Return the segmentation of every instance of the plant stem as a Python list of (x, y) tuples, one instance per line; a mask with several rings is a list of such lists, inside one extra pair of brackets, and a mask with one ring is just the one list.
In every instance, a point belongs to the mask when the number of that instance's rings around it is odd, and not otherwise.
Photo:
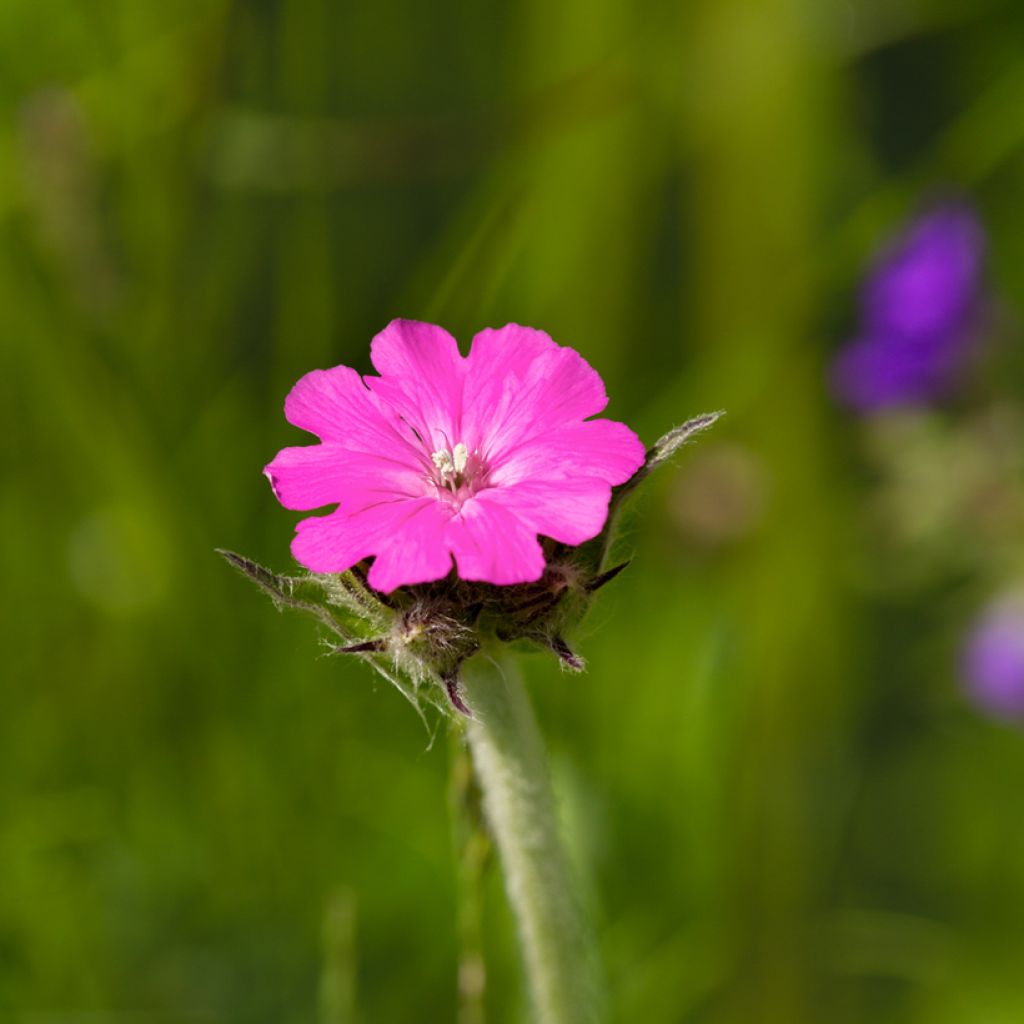
[(485, 811), (498, 849), (505, 875), (507, 893), (516, 919), (537, 1024), (593, 1024), (598, 1018), (593, 948), (582, 922), (581, 913), (572, 888), (566, 857), (559, 839), (553, 796), (549, 781), (542, 740), (522, 680), (511, 657), (493, 658), (484, 653), (464, 665), (463, 693), (475, 717), (467, 723), (467, 734), (483, 795)]
[(452, 839), (456, 857), (456, 879), (458, 895), (458, 918), (457, 931), (459, 947), (456, 1024), (486, 1024), (486, 974), (483, 937), (483, 882), (491, 857), (491, 841), (484, 822), (479, 786), (474, 773), (471, 754), (464, 741), (462, 728), (452, 733), (449, 779), (449, 800), (452, 824)]

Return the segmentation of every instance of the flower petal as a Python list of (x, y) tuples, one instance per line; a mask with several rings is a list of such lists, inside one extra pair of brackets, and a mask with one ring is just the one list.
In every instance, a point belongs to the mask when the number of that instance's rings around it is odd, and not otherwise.
[(470, 450), (480, 450), (485, 457), (494, 457), (512, 446), (553, 431), (557, 427), (600, 413), (608, 403), (601, 377), (575, 350), (557, 345), (543, 332), (511, 324), (501, 328), (482, 331), (474, 338), (467, 364), (462, 436)]
[(954, 386), (966, 356), (970, 356), (970, 347), (957, 336), (932, 346), (908, 344), (905, 340), (869, 336), (851, 341), (838, 355), (832, 367), (833, 388), (838, 397), (851, 408), (866, 411), (904, 405), (920, 405), (942, 396)]
[(519, 522), (525, 524), (534, 532), (572, 546), (580, 545), (598, 535), (606, 523), (611, 493), (611, 485), (595, 478), (581, 477), (552, 480), (529, 479), (482, 492), (476, 500), (486, 497), (488, 502), (499, 505)]
[(545, 563), (543, 551), (532, 528), (497, 499), (498, 491), (484, 491), (464, 504), (459, 514), (449, 522), (446, 536), (455, 556), (459, 575), (462, 579), (480, 581), (503, 585), (536, 581), (543, 574)]
[(645, 447), (635, 433), (624, 424), (614, 421), (599, 419), (560, 426), (552, 433), (512, 446), (492, 459), (490, 481), (493, 486), (502, 486), (528, 479), (555, 480), (590, 477), (615, 485), (624, 483), (644, 464)]
[(323, 441), (341, 443), (347, 448), (370, 452), (386, 451), (393, 455), (411, 450), (397, 415), (372, 394), (359, 375), (349, 367), (339, 366), (326, 370), (315, 370), (302, 376), (285, 399), (285, 414), (289, 422), (320, 437)]
[(353, 514), (339, 509), (328, 515), (304, 519), (299, 522), (291, 546), (292, 553), (296, 560), (312, 572), (327, 573), (344, 572), (361, 560), (373, 554), (380, 534), (385, 527), (384, 522), (385, 515), (392, 515), (394, 508), (404, 507), (405, 502), (396, 501), (390, 506), (384, 506), (386, 513), (368, 510)]
[(876, 264), (865, 286), (862, 301), (863, 323), (871, 334), (913, 338), (926, 338), (950, 332), (961, 332), (981, 298), (986, 240), (984, 231), (973, 210), (957, 204), (937, 208), (920, 217), (909, 226)]
[(342, 572), (364, 558), (377, 556), (368, 576), (372, 586), (386, 592), (402, 585), (441, 579), (451, 570), (451, 557), (443, 542), (443, 532), (450, 514), (434, 497), (385, 501), (353, 513), (341, 509), (327, 516), (307, 518), (299, 523), (292, 547), (293, 556), (311, 571), (325, 573)]
[(407, 504), (407, 515), (378, 537), (375, 549), (375, 558), (368, 575), (369, 585), (383, 592), (390, 592), (399, 586), (430, 582), (441, 579), (448, 575), (452, 567), (451, 554), (445, 540), (445, 531), (451, 516), (450, 507), (432, 498)]
[(410, 457), (407, 461), (396, 461), (384, 455), (349, 450), (339, 445), (325, 443), (318, 445), (284, 448), (264, 470), (275, 495), (284, 507), (299, 510), (310, 510), (337, 502), (350, 512), (396, 497), (421, 497), (425, 494), (426, 480), (424, 469)]
[(398, 412), (428, 447), (427, 452), (454, 446), (459, 441), (465, 364), (455, 340), (448, 332), (437, 326), (410, 320), (394, 320), (374, 338), (371, 348), (371, 360), (381, 376), (366, 378), (369, 388)]

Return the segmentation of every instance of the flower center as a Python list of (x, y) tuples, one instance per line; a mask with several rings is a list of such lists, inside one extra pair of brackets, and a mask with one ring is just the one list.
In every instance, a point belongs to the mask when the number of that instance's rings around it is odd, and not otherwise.
[(459, 442), (450, 449), (445, 448), (439, 449), (430, 455), (434, 466), (433, 481), (438, 488), (440, 494), (453, 496), (460, 506), (465, 499), (473, 495), (485, 485), (486, 468), (477, 453), (470, 453), (465, 443)]

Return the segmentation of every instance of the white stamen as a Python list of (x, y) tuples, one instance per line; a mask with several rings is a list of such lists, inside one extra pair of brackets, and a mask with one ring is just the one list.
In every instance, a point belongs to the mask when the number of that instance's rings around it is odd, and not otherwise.
[(431, 458), (435, 466), (443, 476), (451, 473), (454, 469), (451, 453), (445, 449), (441, 449), (432, 453)]
[(455, 493), (461, 493), (461, 489), (467, 487), (473, 487), (474, 483), (468, 472), (470, 455), (469, 449), (465, 443), (459, 442), (451, 449), (438, 449), (431, 454), (431, 459), (437, 471), (436, 483)]

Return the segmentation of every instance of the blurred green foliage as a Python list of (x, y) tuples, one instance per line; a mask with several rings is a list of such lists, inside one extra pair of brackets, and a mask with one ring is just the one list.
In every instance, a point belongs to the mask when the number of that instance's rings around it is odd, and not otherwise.
[[(729, 418), (647, 490), (623, 543), (636, 562), (605, 595), (578, 640), (591, 671), (571, 678), (540, 656), (526, 663), (602, 948), (615, 1021), (1002, 1024), (1024, 1020), (1023, 737), (974, 716), (956, 690), (957, 633), (983, 585), (962, 567), (889, 588), (862, 509), (871, 484), (856, 425), (830, 405), (824, 366), (850, 322), (856, 277), (879, 240), (937, 183), (968, 190), (992, 230), (994, 278), (1009, 308), (1024, 292), (1024, 11), (1018, 0), (701, 0), (688, 4), (568, 0), (565, 4), (179, 0), (6, 0), (0, 8), (0, 339), (4, 678), (0, 701), (0, 1019), (24, 1023), (454, 1021), (460, 922), (443, 725), (431, 736), (402, 698), (360, 666), (321, 656), (314, 624), (275, 612), (212, 553), (224, 545), (285, 569), (294, 515), (278, 507), (258, 471), (280, 446), (302, 442), (280, 413), (284, 393), (305, 370), (343, 362), (367, 370), (368, 339), (394, 315), (436, 320), (467, 342), (475, 330), (515, 319), (579, 349), (606, 377), (613, 417), (630, 421), (648, 441), (689, 414), (725, 406)], [(518, 1021), (524, 1009), (510, 922), (493, 864), (479, 904), (488, 970), (488, 1021)], [(1024, 397), (1019, 372), (998, 380), (1005, 402)]]

